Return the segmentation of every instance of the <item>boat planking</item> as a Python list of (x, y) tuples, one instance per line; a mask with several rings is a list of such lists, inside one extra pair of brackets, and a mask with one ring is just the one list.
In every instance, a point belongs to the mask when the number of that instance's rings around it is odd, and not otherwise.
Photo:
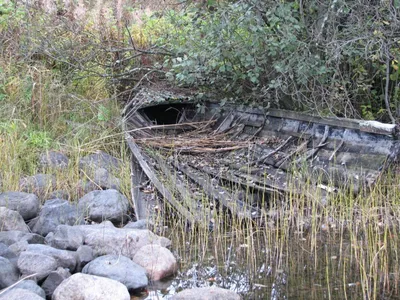
[(132, 153), (132, 193), (137, 219), (148, 218), (149, 210), (143, 190), (144, 182), (150, 181), (166, 201), (190, 223), (208, 225), (214, 210), (222, 208), (241, 219), (257, 219), (273, 199), (284, 199), (285, 195), (306, 195), (324, 206), (330, 194), (341, 191), (356, 193), (367, 192), (398, 159), (400, 151), (400, 145), (395, 125), (371, 121), (316, 116), (288, 110), (253, 108), (227, 103), (222, 105), (214, 101), (199, 101), (195, 95), (182, 92), (144, 88), (125, 106), (123, 113), (123, 127), (127, 143)]

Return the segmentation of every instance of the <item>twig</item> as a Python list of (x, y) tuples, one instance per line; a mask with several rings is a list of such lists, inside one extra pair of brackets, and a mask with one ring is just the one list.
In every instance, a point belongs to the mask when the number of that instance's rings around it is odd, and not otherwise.
[(11, 285), (1, 291), (0, 290), (0, 295), (1, 295), (7, 291), (11, 289), (17, 285), (21, 282), (27, 279), (35, 276), (39, 274), (40, 273), (36, 273), (29, 275), (23, 278)]
[(334, 149), (330, 157), (329, 156), (329, 161), (330, 161), (334, 158), (336, 154), (342, 146), (343, 146), (344, 142), (342, 139), (341, 141), (337, 148)]
[(396, 124), (396, 122), (395, 118), (394, 118), (390, 108), (390, 97), (389, 92), (390, 74), (390, 54), (388, 49), (386, 45), (387, 58), (386, 56), (386, 75), (385, 94), (385, 101), (386, 109), (391, 120), (392, 124)]
[(268, 158), (276, 153), (286, 146), (293, 138), (293, 136), (289, 136), (283, 143), (274, 150), (271, 152), (263, 156), (254, 163), (255, 164), (257, 164), (263, 162)]

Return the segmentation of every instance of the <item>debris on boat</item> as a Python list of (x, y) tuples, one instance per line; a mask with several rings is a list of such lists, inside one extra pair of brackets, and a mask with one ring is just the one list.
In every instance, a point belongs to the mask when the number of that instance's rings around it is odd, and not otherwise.
[(202, 216), (210, 215), (213, 209), (222, 208), (239, 218), (256, 219), (271, 200), (281, 198), (288, 194), (297, 195), (306, 194), (317, 201), (323, 201), (329, 193), (345, 190), (355, 193), (368, 190), (399, 156), (400, 144), (395, 125), (369, 121), (315, 116), (288, 110), (252, 108), (233, 104), (222, 105), (215, 101), (199, 101), (191, 93), (143, 88), (124, 108), (123, 124), (127, 142), (132, 154), (132, 189), (137, 219), (147, 218), (148, 212), (145, 201), (145, 185), (151, 183), (165, 200), (191, 223), (207, 223)]

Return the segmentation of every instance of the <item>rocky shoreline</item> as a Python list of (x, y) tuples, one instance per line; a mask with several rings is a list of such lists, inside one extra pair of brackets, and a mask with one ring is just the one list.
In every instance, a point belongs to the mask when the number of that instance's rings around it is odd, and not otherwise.
[[(120, 160), (101, 151), (84, 157), (79, 160), (79, 169), (86, 174), (90, 174), (91, 181), (80, 180), (77, 185), (83, 195), (78, 201), (70, 201), (68, 193), (61, 190), (56, 190), (56, 178), (51, 172), (64, 170), (69, 164), (68, 157), (59, 152), (52, 151), (40, 154), (39, 163), (45, 173), (20, 179), (20, 191), (8, 191), (0, 194), (0, 299), (52, 299), (56, 300), (77, 299), (130, 299), (130, 294), (146, 288), (150, 281), (157, 281), (170, 276), (177, 272), (178, 268), (177, 260), (169, 249), (171, 241), (148, 230), (146, 221), (129, 222), (129, 216), (131, 211), (130, 202), (120, 191), (120, 179), (112, 175), (120, 168)], [(169, 299), (240, 299), (239, 295), (227, 290), (213, 287), (182, 291)]]

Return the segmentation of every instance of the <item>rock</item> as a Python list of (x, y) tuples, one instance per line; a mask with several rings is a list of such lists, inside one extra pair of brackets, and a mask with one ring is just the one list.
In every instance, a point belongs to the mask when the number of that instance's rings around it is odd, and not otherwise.
[(70, 200), (70, 197), (68, 192), (63, 190), (55, 190), (47, 195), (47, 197), (45, 197), (45, 200), (58, 199)]
[(130, 222), (125, 225), (124, 228), (128, 229), (148, 229), (148, 227), (153, 225), (150, 221), (146, 220), (139, 220), (135, 222)]
[(116, 190), (110, 189), (111, 190), (97, 191), (93, 191), (87, 194), (81, 198), (78, 202), (78, 210), (84, 214), (90, 219), (96, 222), (101, 222), (105, 220), (109, 220), (113, 222), (124, 222), (125, 219), (126, 221), (129, 204), (129, 202), (127, 198)]
[(79, 248), (84, 242), (85, 237), (83, 232), (76, 226), (61, 225), (56, 228), (55, 233), (49, 233), (46, 237), (46, 243), (53, 247), (61, 249), (70, 250), (75, 250)]
[(160, 280), (164, 278), (174, 274), (178, 269), (177, 261), (171, 252), (167, 248), (156, 245), (147, 245), (140, 248), (137, 252), (132, 259), (135, 262), (145, 268), (151, 279), (155, 281)]
[(99, 168), (95, 170), (93, 180), (96, 185), (101, 187), (101, 189), (111, 189), (120, 190), (120, 180), (114, 176), (109, 173), (110, 172), (103, 168)]
[(129, 229), (131, 230), (114, 228), (115, 229), (107, 228), (100, 231), (90, 233), (85, 236), (85, 244), (92, 247), (96, 256), (107, 254), (123, 255), (132, 258), (141, 247), (151, 244), (158, 244), (164, 240), (147, 230)]
[(85, 170), (93, 170), (97, 168), (103, 168), (110, 172), (115, 171), (121, 167), (121, 161), (114, 157), (104, 152), (100, 151), (99, 152), (82, 157), (79, 162), (79, 168)]
[(40, 197), (43, 197), (48, 193), (52, 192), (56, 187), (56, 179), (54, 175), (46, 174), (35, 174), (37, 175), (27, 177), (20, 179), (20, 184), (19, 182), (20, 190), (24, 192), (33, 193)]
[(44, 237), (40, 236), (41, 235), (26, 232), (18, 231), (3, 231), (5, 232), (0, 232), (0, 242), (1, 242), (7, 245), (11, 245), (18, 242), (22, 242), (25, 241), (31, 244), (43, 244), (44, 242)]
[(79, 273), (87, 263), (91, 262), (94, 258), (93, 250), (91, 247), (84, 245), (78, 248), (76, 252), (77, 260), (77, 265), (76, 269)]
[(39, 209), (40, 203), (38, 198), (36, 195), (22, 192), (5, 192), (0, 194), (0, 205), (9, 209), (17, 211), (20, 213), (24, 220), (28, 220), (33, 218), (37, 216)]
[(37, 234), (19, 231), (8, 231), (4, 232), (0, 232), (0, 242), (10, 246), (16, 243), (22, 242), (26, 242), (30, 244), (44, 244), (45, 238)]
[[(18, 289), (23, 289), (35, 294), (41, 297), (41, 298), (45, 298), (46, 296), (45, 292), (35, 281), (31, 280), (24, 280), (22, 281), (21, 281), (17, 284), (11, 289), (9, 290)], [(25, 298), (18, 298), (21, 299), (27, 299)]]
[(146, 274), (146, 270), (134, 262), (130, 259), (124, 256), (118, 255), (105, 255), (97, 258), (89, 263), (83, 268), (82, 273), (104, 277), (106, 277), (120, 282), (126, 286), (130, 290), (134, 290), (146, 287), (148, 284), (148, 280)]
[(150, 244), (157, 244), (165, 247), (172, 243), (166, 238), (160, 237), (147, 230), (115, 228), (110, 221), (106, 221), (102, 223), (94, 225), (84, 225), (72, 226), (62, 225), (58, 226), (54, 234), (49, 234), (46, 238), (46, 242), (53, 247), (64, 249), (75, 250), (84, 244), (92, 248), (95, 256), (110, 254), (123, 255), (132, 258), (139, 249), (144, 246)]
[(18, 270), (9, 260), (5, 258), (0, 256), (0, 289), (5, 288), (13, 284), (18, 281), (19, 277), (19, 272)]
[(11, 251), (7, 245), (1, 242), (0, 243), (0, 256), (4, 258), (9, 259), (9, 260), (17, 258), (17, 256), (12, 250)]
[(52, 271), (45, 280), (42, 285), (43, 290), (44, 290), (47, 297), (50, 298), (53, 294), (55, 290), (63, 281), (71, 276), (71, 274), (67, 269), (59, 268), (55, 271)]
[(217, 287), (204, 287), (202, 288), (198, 288), (188, 289), (180, 292), (172, 297), (171, 300), (239, 300), (243, 298), (235, 293), (235, 292)]
[(120, 300), (129, 300), (130, 296), (128, 290), (124, 285), (117, 281), (103, 277), (96, 276), (79, 273), (76, 273), (61, 283), (56, 289), (52, 297), (52, 300), (69, 300), (73, 299), (78, 300), (103, 300), (107, 299)]
[(27, 241), (23, 240), (24, 241), (17, 242), (9, 246), (9, 250), (11, 251), (18, 257), (22, 252), (26, 251), (26, 250), (28, 246), (29, 245)]
[(27, 246), (26, 252), (37, 254), (45, 255), (51, 257), (55, 259), (57, 263), (57, 267), (67, 268), (71, 271), (74, 271), (76, 267), (76, 263), (77, 261), (76, 257), (76, 253), (72, 251), (62, 250), (50, 247), (51, 246), (45, 245), (36, 244), (32, 244)]
[(5, 207), (0, 207), (0, 231), (7, 231), (14, 230), (26, 232), (29, 232), (29, 228), (25, 223), (25, 222), (20, 214), (16, 211), (8, 209)]
[(68, 225), (83, 224), (84, 220), (81, 218), (75, 205), (70, 204), (67, 200), (57, 199), (53, 199), (45, 202), (45, 204), (42, 208), (37, 218), (34, 222), (34, 226), (31, 226), (32, 231), (41, 235), (46, 236), (50, 232), (55, 231), (58, 225), (64, 224)]
[(46, 278), (50, 272), (55, 270), (57, 267), (57, 261), (52, 257), (43, 254), (26, 251), (21, 253), (18, 260), (18, 267), (24, 276), (35, 274), (37, 274), (35, 277), (39, 280)]
[(62, 170), (67, 168), (69, 161), (68, 157), (62, 153), (60, 152), (52, 151), (48, 151), (40, 154), (39, 159), (39, 163), (43, 168), (47, 168), (58, 169)]
[(0, 295), (0, 299), (3, 300), (43, 300), (43, 297), (40, 296), (28, 290), (20, 288), (15, 288), (17, 289), (12, 289)]

